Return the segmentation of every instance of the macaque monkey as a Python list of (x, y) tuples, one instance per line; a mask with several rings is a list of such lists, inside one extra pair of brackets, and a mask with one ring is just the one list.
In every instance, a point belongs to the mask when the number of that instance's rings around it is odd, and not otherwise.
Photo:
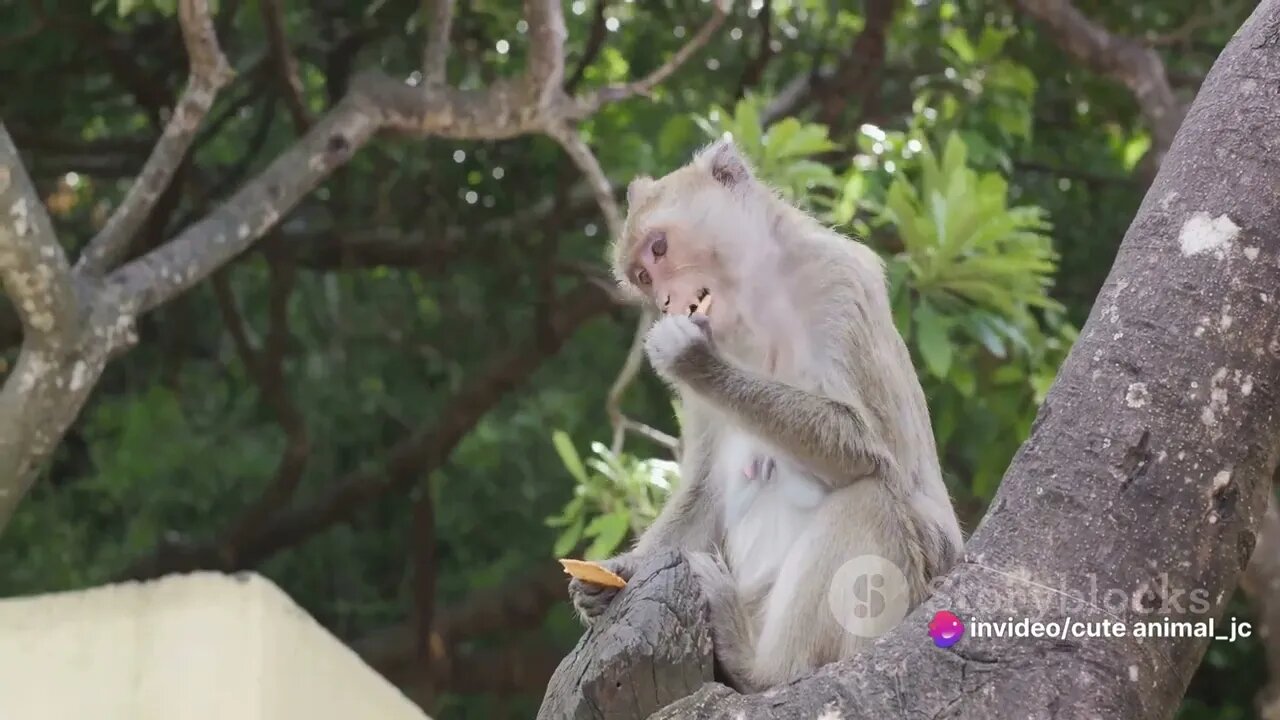
[[(786, 201), (756, 177), (731, 141), (721, 140), (698, 152), (689, 164), (657, 180), (641, 176), (629, 184), (626, 226), (612, 248), (613, 269), (621, 288), (640, 303), (649, 303), (663, 312), (644, 340), (651, 367), (679, 394), (684, 416), (680, 485), (632, 550), (601, 564), (629, 580), (640, 555), (669, 548), (683, 552), (698, 576), (709, 607), (715, 653), (721, 673), (741, 692), (756, 692), (794, 679), (857, 652), (875, 639), (846, 631), (827, 600), (838, 568), (858, 556), (873, 555), (887, 559), (902, 573), (911, 609), (926, 597), (932, 579), (950, 570), (964, 540), (941, 475), (927, 407), (906, 346), (893, 324), (882, 262), (869, 248), (826, 227)], [(595, 622), (618, 591), (574, 579), (568, 587), (575, 606), (586, 622)]]

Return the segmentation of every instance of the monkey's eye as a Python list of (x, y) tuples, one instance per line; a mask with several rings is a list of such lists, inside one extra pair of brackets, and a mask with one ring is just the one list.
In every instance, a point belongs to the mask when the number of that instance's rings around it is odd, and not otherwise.
[(638, 271), (637, 275), (637, 279), (640, 284), (647, 286), (651, 283), (651, 279), (650, 275), (647, 270), (643, 268)]
[(663, 257), (667, 251), (667, 241), (665, 233), (657, 233), (657, 237), (652, 242), (651, 251), (655, 259)]

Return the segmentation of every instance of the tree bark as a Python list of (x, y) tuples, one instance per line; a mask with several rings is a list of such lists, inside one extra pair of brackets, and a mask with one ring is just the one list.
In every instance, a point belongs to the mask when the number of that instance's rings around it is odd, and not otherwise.
[(690, 567), (677, 554), (669, 553), (649, 558), (632, 577), (633, 591), (620, 593), (606, 613), (582, 637), (574, 651), (561, 662), (550, 681), (538, 716), (539, 720), (628, 720), (644, 718), (676, 699), (687, 696), (705, 682), (712, 681), (711, 641), (706, 609)]
[[(375, 70), (357, 77), (346, 97), (320, 119), (300, 118), (311, 129), (229, 199), (166, 243), (118, 267), (130, 244), (183, 161), (202, 120), (232, 73), (217, 43), (208, 0), (178, 0), (178, 14), (191, 66), (190, 84), (130, 192), (72, 269), (8, 134), (0, 124), (0, 282), (17, 311), (23, 332), (23, 347), (16, 367), (0, 388), (0, 531), (4, 528), (42, 466), (85, 403), (110, 358), (136, 344), (135, 319), (187, 291), (256, 243), (312, 190), (380, 133), (495, 141), (534, 134), (551, 136), (563, 145), (589, 181), (604, 216), (613, 227), (619, 216), (609, 183), (586, 143), (576, 136), (575, 124), (608, 104), (651, 91), (703, 47), (725, 20), (729, 0), (718, 0), (702, 29), (659, 68), (643, 78), (572, 97), (563, 87), (566, 28), (559, 0), (523, 0), (531, 40), (527, 68), (520, 76), (500, 79), (481, 91), (444, 85), (436, 67), (426, 68), (431, 87), (414, 87)], [(436, 25), (424, 56), (430, 63), (447, 53), (447, 22), (452, 3), (437, 3)]]
[[(1226, 634), (1222, 613), (1253, 550), (1280, 448), (1280, 414), (1275, 412), (1280, 376), (1280, 197), (1280, 100), (1280, 0), (1264, 0), (1229, 44), (1206, 79), (1130, 228), (1093, 310), (989, 509), (955, 568), (938, 584), (933, 595), (865, 653), (763, 694), (743, 696), (715, 683), (653, 715), (660, 718), (1112, 717), (1161, 718), (1172, 716), (1211, 638), (1204, 637), (1135, 638), (1142, 623), (1185, 622)], [(973, 622), (1009, 619), (1056, 623), (1068, 631), (1056, 637), (997, 638), (973, 636)], [(929, 619), (942, 609), (958, 614), (970, 631), (948, 649), (935, 646), (924, 632)], [(1082, 638), (1083, 623), (1118, 623), (1125, 636)], [(647, 592), (641, 581), (619, 595)], [(585, 641), (576, 653), (592, 652), (599, 646)]]

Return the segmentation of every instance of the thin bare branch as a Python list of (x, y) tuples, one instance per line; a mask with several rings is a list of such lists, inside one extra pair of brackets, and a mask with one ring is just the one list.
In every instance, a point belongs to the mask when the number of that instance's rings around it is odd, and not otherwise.
[(574, 107), (569, 114), (570, 119), (580, 119), (591, 115), (605, 105), (635, 96), (649, 97), (652, 90), (667, 79), (694, 55), (706, 45), (724, 22), (732, 5), (732, 0), (714, 0), (712, 4), (712, 14), (693, 37), (661, 66), (643, 78), (631, 82), (609, 86), (589, 93), (576, 99)]
[(603, 48), (608, 32), (606, 12), (608, 4), (608, 0), (597, 0), (588, 38), (585, 44), (583, 52), (574, 70), (570, 74), (564, 86), (566, 92), (573, 93), (582, 80), (588, 67), (596, 59)]
[(550, 107), (561, 96), (565, 69), (564, 48), (567, 37), (567, 29), (564, 18), (562, 1), (558, 0), (525, 0), (525, 17), (528, 23), (531, 41), (526, 73), (536, 94), (536, 107), (542, 109)]
[[(644, 334), (656, 317), (647, 309), (641, 313), (628, 355), (607, 395), (606, 408), (613, 429), (611, 447), (615, 454), (622, 451), (627, 431), (636, 432), (669, 448), (678, 446), (677, 440), (626, 416), (621, 409), (622, 398), (642, 367)], [(622, 231), (622, 217), (610, 183), (593, 152), (575, 129), (567, 126), (557, 126), (548, 131), (558, 141), (588, 180), (606, 222), (611, 237), (617, 237)]]
[(436, 416), (440, 420), (423, 424), (396, 443), (379, 465), (358, 469), (329, 483), (327, 492), (277, 515), (272, 522), (235, 547), (224, 542), (159, 548), (151, 555), (139, 560), (124, 572), (124, 578), (144, 578), (197, 568), (237, 569), (252, 566), (334, 524), (351, 520), (365, 504), (390, 492), (404, 490), (445, 462), (455, 447), (484, 415), (514, 388), (526, 380), (584, 324), (611, 307), (608, 296), (590, 284), (583, 284), (560, 298), (550, 324), (555, 337), (535, 338), (499, 357), (463, 387)]
[(672, 436), (657, 429), (626, 417), (623, 422), (625, 431), (639, 435), (663, 447), (672, 453), (672, 455), (678, 457), (680, 442), (679, 438)]
[(622, 231), (622, 216), (613, 192), (613, 188), (594, 154), (575, 128), (564, 125), (549, 127), (548, 132), (563, 148), (587, 179), (606, 222), (610, 237), (615, 237)]
[(223, 545), (232, 548), (238, 547), (268, 524), (277, 512), (290, 501), (302, 479), (311, 450), (309, 435), (304, 417), (288, 392), (284, 366), (289, 335), (288, 304), (293, 291), (296, 271), (291, 258), (279, 251), (279, 237), (274, 237), (267, 253), (270, 275), (268, 302), (268, 328), (262, 348), (257, 352), (252, 348), (224, 272), (214, 276), (222, 281), (214, 285), (220, 308), (242, 361), (258, 387), (260, 396), (272, 412), (285, 435), (286, 443), (272, 480), (265, 490), (235, 521)]
[(275, 67), (277, 79), (296, 130), (300, 133), (305, 132), (311, 125), (311, 114), (308, 109), (296, 59), (289, 46), (281, 0), (260, 0), (259, 5), (268, 38), (270, 56)]
[(758, 13), (759, 37), (756, 55), (745, 66), (739, 81), (736, 97), (743, 97), (749, 89), (753, 88), (759, 84), (763, 78), (766, 68), (775, 55), (772, 45), (772, 37), (773, 15), (772, 0), (765, 0)]
[(1212, 7), (1205, 12), (1200, 12), (1193, 15), (1179, 27), (1162, 33), (1149, 32), (1143, 38), (1149, 46), (1158, 47), (1185, 43), (1194, 39), (1202, 30), (1224, 21), (1232, 16), (1238, 9), (1233, 6), (1216, 0), (1211, 3)]
[(836, 125), (849, 105), (858, 107), (860, 115), (865, 116), (869, 106), (879, 90), (886, 49), (886, 36), (893, 21), (897, 5), (893, 0), (867, 0), (865, 12), (865, 25), (846, 52), (842, 53), (832, 65), (804, 71), (785, 83), (761, 113), (761, 124), (767, 126), (786, 116), (790, 115), (808, 103), (818, 102), (821, 106), (820, 117), (825, 124)]
[(454, 0), (424, 0), (424, 9), (429, 23), (426, 29), (426, 40), (423, 57), (423, 88), (429, 90), (444, 86), (447, 81), (447, 62), (451, 44), (452, 21), (454, 14)]
[(234, 75), (219, 47), (206, 0), (181, 0), (179, 7), (179, 16), (190, 65), (188, 82), (160, 138), (138, 177), (102, 230), (91, 240), (75, 268), (77, 274), (99, 275), (111, 269), (127, 252), (129, 245), (183, 161), (201, 123), (211, 107), (219, 91)]
[(643, 341), (648, 330), (656, 319), (656, 312), (646, 307), (638, 318), (635, 332), (625, 360), (607, 395), (606, 402), (606, 410), (613, 428), (611, 447), (614, 453), (620, 452), (624, 444), (629, 420), (621, 410), (621, 402), (626, 390), (634, 380), (642, 366), (643, 356)]
[(415, 649), (423, 674), (430, 673), (433, 650), (431, 642), (436, 604), (436, 592), (438, 569), (437, 559), (436, 514), (430, 482), (424, 482), (418, 490), (418, 496), (413, 504), (411, 530), (409, 542), (410, 574), (412, 578), (411, 607), (410, 615), (416, 640)]

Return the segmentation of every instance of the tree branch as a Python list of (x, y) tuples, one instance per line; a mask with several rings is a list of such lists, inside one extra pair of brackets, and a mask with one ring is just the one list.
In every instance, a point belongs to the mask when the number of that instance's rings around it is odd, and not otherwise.
[(44, 205), (26, 173), (17, 150), (3, 125), (0, 123), (0, 279), (18, 314), (24, 333), (24, 346), (41, 353), (70, 351), (79, 338), (80, 312), (66, 257), (58, 242)]
[(635, 96), (648, 97), (653, 89), (667, 79), (694, 55), (706, 45), (724, 22), (732, 5), (732, 0), (712, 0), (712, 14), (694, 36), (662, 65), (640, 80), (606, 87), (589, 93), (576, 99), (574, 108), (569, 115), (570, 119), (581, 119), (593, 114), (605, 105)]
[(77, 274), (100, 275), (120, 260), (161, 194), (170, 183), (219, 91), (232, 78), (233, 73), (218, 45), (206, 0), (181, 0), (178, 12), (190, 65), (188, 83), (156, 145), (138, 177), (104, 227), (89, 243), (76, 265)]
[(755, 56), (745, 65), (739, 81), (736, 97), (741, 98), (752, 88), (759, 84), (763, 78), (766, 68), (775, 55), (772, 45), (772, 37), (773, 15), (772, 0), (764, 0), (758, 16), (759, 34), (758, 48)]
[[(508, 637), (522, 630), (535, 628), (543, 622), (548, 611), (557, 604), (565, 603), (566, 578), (558, 566), (547, 565), (496, 587), (472, 590), (465, 598), (434, 613), (429, 643), (447, 648), (487, 635), (500, 634)], [(403, 668), (414, 663), (419, 638), (412, 625), (401, 623), (379, 630), (352, 642), (351, 647), (368, 664), (383, 675), (392, 676), (403, 675)]]
[(839, 132), (840, 122), (852, 98), (860, 99), (860, 112), (865, 113), (869, 104), (868, 99), (877, 95), (880, 85), (880, 77), (886, 55), (886, 38), (897, 9), (897, 3), (893, 0), (867, 0), (865, 27), (855, 41), (850, 51), (850, 57), (841, 62), (830, 79), (822, 80), (816, 90), (821, 97), (821, 108), (818, 114), (820, 121), (832, 129), (833, 135)]
[(637, 376), (643, 364), (643, 348), (645, 335), (656, 319), (656, 312), (645, 306), (636, 322), (636, 328), (624, 362), (609, 390), (606, 400), (606, 411), (610, 419), (613, 431), (611, 450), (615, 453), (621, 452), (625, 439), (625, 434), (631, 427), (632, 421), (621, 410), (622, 399), (627, 389)]
[[(92, 241), (74, 277), (90, 311), (89, 323), (80, 334), (80, 356), (60, 359), (45, 375), (55, 391), (44, 398), (47, 412), (29, 414), (26, 401), (0, 405), (0, 422), (13, 426), (31, 423), (30, 432), (14, 437), (38, 439), (24, 446), (5, 445), (21, 461), (0, 467), (0, 484), (23, 490), (79, 411), (110, 356), (136, 341), (134, 318), (176, 297), (236, 257), (269, 230), (307, 194), (381, 130), (411, 135), (494, 140), (563, 131), (585, 115), (584, 106), (563, 92), (565, 26), (561, 4), (555, 0), (526, 0), (525, 9), (532, 39), (526, 71), (520, 78), (498, 80), (485, 90), (462, 90), (448, 86), (424, 91), (373, 71), (354, 79), (348, 95), (321, 118), (294, 144), (226, 201), (166, 243), (118, 267), (99, 280), (94, 271), (107, 272), (125, 249), (189, 146), (195, 127), (229, 74), (210, 25), (205, 0), (182, 0), (180, 17), (191, 62), (190, 103), (182, 102), (111, 226)], [(348, 515), (347, 509), (323, 505), (287, 516), (257, 540), (264, 553)], [(22, 495), (20, 491), (0, 500), (0, 528)], [(667, 68), (628, 88), (646, 88), (670, 74), (678, 63), (669, 63)], [(334, 492), (339, 504), (349, 499), (341, 492), (354, 492), (358, 498), (369, 489), (359, 483)], [(513, 359), (504, 370), (519, 376), (526, 364)], [(433, 452), (446, 452), (457, 439), (451, 437)], [(410, 451), (404, 461), (411, 466), (422, 461)], [(724, 6), (717, 5), (715, 25), (723, 20)], [(178, 564), (192, 562), (180, 549)], [(374, 495), (384, 492), (385, 484), (375, 483)], [(596, 313), (607, 303), (597, 297)], [(499, 372), (498, 387), (507, 381)], [(603, 197), (597, 181), (596, 198)]]
[(420, 488), (418, 498), (414, 500), (408, 553), (412, 588), (410, 617), (413, 630), (412, 636), (416, 638), (414, 653), (419, 666), (419, 673), (427, 677), (431, 670), (433, 655), (432, 638), (436, 605), (436, 594), (438, 570), (437, 557), (436, 514), (430, 482), (424, 482)]
[(393, 491), (402, 491), (443, 464), (454, 448), (481, 418), (507, 394), (531, 375), (571, 337), (581, 325), (612, 307), (608, 295), (587, 283), (560, 298), (551, 321), (552, 338), (532, 338), (513, 351), (496, 359), (487, 370), (470, 380), (439, 412), (437, 421), (426, 423), (394, 445), (380, 466), (362, 468), (332, 482), (326, 492), (304, 504), (276, 516), (270, 524), (233, 546), (225, 540), (204, 545), (164, 547), (132, 564), (124, 573), (125, 578), (146, 579), (170, 572), (204, 568), (230, 570), (251, 567), (284, 548), (289, 547), (337, 523), (350, 521), (367, 503)]
[(450, 50), (450, 40), (454, 10), (454, 0), (424, 0), (424, 8), (429, 8), (429, 23), (426, 28), (427, 38), (424, 48), (423, 61), (423, 86), (427, 91), (444, 86), (447, 81), (447, 62)]
[(4, 127), (0, 123), (0, 280), (16, 311), (23, 331), (23, 341), (17, 362), (0, 389), (0, 525), (34, 479), (38, 463), (55, 441), (46, 434), (45, 423), (58, 415), (59, 378), (51, 369), (76, 352), (83, 322), (79, 302), (68, 263), (44, 207), (23, 166), (17, 150)]
[(381, 115), (378, 107), (364, 96), (354, 93), (318, 121), (304, 137), (274, 160), (260, 175), (240, 189), (226, 202), (163, 246), (119, 268), (108, 277), (106, 290), (120, 305), (137, 313), (146, 312), (164, 303), (193, 286), (250, 246), (334, 169), (349, 160), (355, 150), (368, 142), (380, 125)]
[(302, 479), (311, 447), (305, 419), (288, 392), (284, 366), (289, 335), (288, 320), (288, 302), (294, 286), (295, 269), (290, 259), (275, 247), (267, 252), (270, 275), (268, 302), (268, 330), (261, 350), (255, 350), (234, 299), (225, 271), (215, 274), (213, 280), (214, 293), (237, 352), (249, 375), (258, 387), (259, 395), (271, 410), (285, 436), (286, 443), (274, 476), (264, 492), (244, 510), (232, 524), (222, 547), (238, 547), (268, 524), (278, 511), (287, 505)]
[[(685, 697), (713, 678), (713, 655), (707, 608), (692, 570), (675, 551), (646, 557), (607, 612), (584, 633), (574, 651), (564, 658), (550, 678), (537, 720), (558, 720), (562, 718), (646, 718), (675, 698)], [(793, 717), (818, 718), (818, 714), (808, 712)], [(757, 715), (749, 713), (738, 717), (755, 719)]]
[(297, 132), (301, 133), (309, 129), (312, 122), (305, 98), (304, 90), (298, 69), (297, 61), (290, 49), (286, 32), (283, 11), (279, 0), (259, 0), (261, 14), (268, 38), (269, 53), (276, 70), (276, 75), (286, 104)]
[(1045, 26), (1058, 46), (1076, 61), (1093, 70), (1125, 85), (1133, 94), (1152, 132), (1154, 165), (1158, 165), (1170, 147), (1187, 109), (1176, 97), (1168, 80), (1164, 64), (1157, 52), (1138, 40), (1113, 34), (1081, 13), (1067, 0), (1012, 0), (1016, 7)]
[(581, 57), (565, 84), (565, 92), (574, 92), (582, 80), (588, 67), (598, 56), (603, 47), (608, 33), (606, 12), (608, 5), (608, 0), (597, 0), (594, 13), (587, 40)]
[(868, 98), (879, 90), (880, 72), (884, 65), (886, 48), (886, 37), (893, 21), (897, 5), (891, 0), (868, 0), (865, 26), (854, 40), (849, 50), (841, 55), (831, 67), (802, 72), (783, 86), (761, 113), (761, 123), (766, 126), (796, 112), (808, 103), (819, 102), (821, 107), (819, 115), (822, 122), (835, 128), (844, 111), (856, 100), (863, 106), (859, 110), (865, 113)]
[(524, 0), (525, 13), (531, 39), (527, 69), (528, 78), (536, 94), (535, 107), (548, 108), (555, 104), (562, 91), (565, 67), (564, 48), (567, 37), (567, 30), (563, 14), (563, 4), (558, 0)]
[(616, 237), (622, 230), (622, 215), (615, 198), (613, 188), (593, 152), (575, 129), (565, 125), (557, 125), (548, 129), (548, 133), (562, 146), (571, 159), (587, 179), (605, 221), (610, 237)]

